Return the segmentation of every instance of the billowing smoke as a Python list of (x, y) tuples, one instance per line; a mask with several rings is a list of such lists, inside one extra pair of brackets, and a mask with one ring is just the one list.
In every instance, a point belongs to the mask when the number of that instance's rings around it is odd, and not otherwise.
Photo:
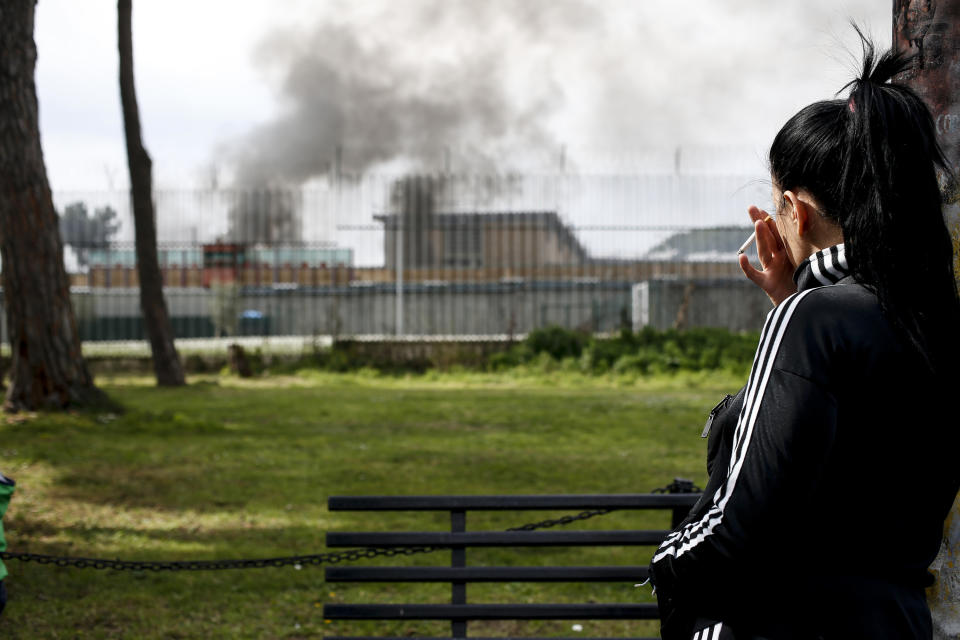
[[(256, 59), (279, 94), (279, 115), (223, 147), (238, 188), (302, 184), (311, 178), (334, 174), (442, 172), (497, 175), (529, 170), (531, 157), (552, 158), (534, 166), (533, 172), (556, 169), (561, 148), (571, 148), (565, 166), (590, 165), (593, 156), (680, 145), (730, 144), (735, 140), (768, 140), (797, 107), (825, 97), (849, 78), (840, 77), (825, 84), (820, 72), (784, 77), (784, 68), (800, 68), (799, 59), (815, 70), (831, 66), (830, 55), (843, 57), (840, 41), (853, 34), (845, 22), (851, 16), (868, 26), (887, 23), (890, 11), (871, 0), (817, 0), (791, 5), (745, 1), (730, 3), (694, 0), (676, 5), (628, 0), (404, 0), (368, 0), (362, 3), (328, 0), (316, 3), (318, 21), (271, 34), (260, 46)], [(778, 97), (787, 91), (796, 102), (786, 114)], [(432, 185), (433, 197), (445, 199), (449, 188)], [(728, 159), (717, 164), (729, 171)], [(428, 209), (445, 209), (435, 201)]]
[(235, 200), (228, 212), (229, 229), (228, 234), (228, 241), (245, 244), (266, 244), (270, 245), (298, 243), (302, 238), (302, 225), (300, 201), (297, 191), (279, 188), (269, 189), (258, 189), (238, 191)]
[(398, 223), (403, 231), (400, 237), (403, 241), (403, 254), (405, 264), (416, 267), (432, 265), (437, 258), (433, 253), (433, 247), (430, 241), (431, 233), (436, 226), (435, 215), (442, 204), (448, 188), (447, 179), (443, 176), (415, 175), (398, 179), (392, 184), (390, 196), (392, 213), (386, 226), (395, 227)]
[[(282, 103), (281, 115), (226, 146), (234, 163), (234, 184), (241, 189), (298, 185), (314, 177), (340, 173), (362, 173), (372, 170), (406, 173), (426, 172), (465, 173), (499, 176), (486, 184), (471, 185), (470, 200), (477, 202), (497, 194), (510, 180), (504, 177), (526, 157), (556, 152), (559, 146), (548, 131), (547, 120), (564, 101), (562, 86), (537, 56), (518, 58), (504, 42), (522, 40), (543, 44), (550, 39), (592, 23), (598, 14), (581, 0), (526, 0), (521, 4), (506, 0), (427, 0), (413, 3), (383, 3), (373, 14), (351, 13), (353, 22), (335, 12), (309, 30), (277, 32), (260, 46), (258, 61), (277, 76)], [(408, 225), (428, 225), (434, 211), (456, 207), (455, 197), (464, 187), (442, 178), (403, 178), (392, 185), (388, 205)], [(277, 235), (259, 220), (267, 210), (251, 202), (247, 209), (231, 212), (231, 236), (237, 240), (266, 242)], [(518, 67), (530, 67), (538, 80), (515, 87)], [(284, 229), (300, 228), (282, 221)]]
[[(436, 264), (442, 257), (434, 254), (438, 247), (433, 239), (438, 235), (444, 235), (444, 225), (449, 223), (450, 218), (439, 218), (437, 214), (447, 214), (463, 208), (465, 204), (474, 204), (470, 212), (477, 212), (497, 196), (518, 192), (522, 179), (515, 175), (498, 176), (494, 175), (470, 176), (469, 175), (437, 174), (416, 174), (400, 177), (391, 184), (389, 199), (389, 213), (384, 225), (393, 230), (398, 224), (402, 230), (404, 262), (409, 266), (429, 267)], [(462, 228), (461, 236), (471, 231)]]
[[(793, 4), (691, 0), (676, 5), (630, 0), (403, 0), (367, 0), (362, 3), (327, 0), (310, 4), (319, 16), (315, 23), (271, 34), (256, 57), (281, 98), (278, 116), (226, 146), (238, 186), (299, 182), (340, 169), (346, 172), (419, 168), (480, 171), (517, 169), (522, 153), (558, 155), (560, 146), (570, 147), (576, 163), (578, 150), (621, 152), (653, 147), (729, 144), (739, 140), (768, 140), (798, 106), (826, 97), (849, 79), (830, 58), (844, 58), (842, 42), (856, 42), (849, 17), (878, 30), (884, 47), (890, 8), (871, 0), (814, 0)], [(785, 80), (784, 69), (806, 67), (812, 72)], [(796, 102), (786, 113), (779, 98), (786, 91)], [(828, 68), (835, 78), (824, 81)]]
[(503, 171), (513, 165), (518, 153), (541, 153), (558, 147), (545, 124), (564, 99), (563, 90), (547, 65), (528, 75), (524, 86), (516, 86), (516, 68), (539, 65), (539, 57), (517, 58), (505, 43), (525, 39), (539, 47), (559, 32), (582, 28), (598, 16), (581, 0), (534, 0), (514, 1), (430, 0), (412, 3), (383, 3), (374, 15), (352, 12), (352, 22), (337, 14), (306, 31), (276, 33), (261, 46), (258, 57), (264, 66), (278, 76), (283, 113), (228, 147), (235, 164), (236, 186), (302, 182), (334, 171), (363, 172), (372, 168), (446, 170)]

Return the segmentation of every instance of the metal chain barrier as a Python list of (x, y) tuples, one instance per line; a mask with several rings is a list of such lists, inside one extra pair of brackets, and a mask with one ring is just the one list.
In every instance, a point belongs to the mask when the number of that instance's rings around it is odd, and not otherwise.
[(530, 531), (557, 526), (566, 525), (574, 522), (588, 519), (596, 516), (608, 514), (616, 509), (598, 509), (580, 512), (579, 514), (566, 516), (556, 519), (550, 519), (534, 523), (527, 524), (517, 527), (509, 528), (505, 531)]
[(65, 567), (120, 570), (125, 571), (200, 571), (234, 569), (244, 569), (291, 566), (298, 568), (308, 565), (334, 564), (381, 556), (411, 555), (440, 549), (441, 547), (412, 547), (408, 548), (376, 548), (354, 549), (341, 552), (271, 558), (252, 559), (198, 561), (133, 561), (57, 556), (30, 553), (0, 552), (0, 557), (4, 560), (17, 560)]
[(675, 478), (674, 481), (664, 487), (658, 488), (651, 491), (651, 493), (657, 494), (668, 493), (674, 494), (693, 493), (702, 493), (703, 489), (695, 485), (692, 481), (682, 478)]
[[(14, 552), (0, 552), (0, 559), (84, 569), (128, 571), (199, 571), (262, 568), (292, 566), (297, 569), (307, 565), (335, 564), (379, 557), (406, 556), (449, 549), (444, 546), (399, 547), (354, 549), (338, 552), (271, 558), (253, 559), (176, 561), (129, 561), (113, 559), (88, 558)], [(505, 531), (529, 531), (565, 525), (610, 513), (617, 509), (596, 509), (510, 528)], [(652, 490), (651, 493), (689, 493), (703, 491), (688, 480), (677, 478), (670, 485)]]

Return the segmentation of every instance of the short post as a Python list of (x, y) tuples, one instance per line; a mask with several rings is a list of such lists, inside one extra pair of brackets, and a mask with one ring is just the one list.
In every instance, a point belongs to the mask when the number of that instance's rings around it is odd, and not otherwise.
[[(667, 487), (669, 494), (686, 494), (695, 492), (695, 488), (693, 482), (689, 480), (681, 478), (675, 478), (673, 482)], [(688, 515), (690, 509), (683, 507), (675, 507), (672, 512), (671, 528), (677, 528)]]

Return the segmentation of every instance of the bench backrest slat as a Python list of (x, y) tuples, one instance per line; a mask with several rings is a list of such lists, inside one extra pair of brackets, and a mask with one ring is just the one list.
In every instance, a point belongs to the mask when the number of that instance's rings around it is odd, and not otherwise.
[(410, 496), (333, 496), (328, 499), (328, 510), (333, 511), (448, 511), (455, 510), (478, 511), (518, 510), (595, 509), (642, 509), (691, 508), (699, 498), (699, 494), (665, 494), (581, 494), (559, 495), (513, 495), (509, 496), (481, 495), (442, 496), (438, 495)]
[(330, 614), (337, 619), (370, 620), (580, 620), (584, 619), (601, 620), (641, 620), (658, 618), (658, 607), (653, 604), (634, 604), (613, 603), (609, 604), (401, 604), (331, 604), (326, 606), (324, 616)]
[(346, 547), (402, 547), (425, 546), (475, 547), (511, 547), (645, 545), (659, 544), (669, 532), (665, 530), (615, 530), (611, 531), (593, 530), (579, 531), (542, 530), (538, 531), (479, 531), (460, 533), (438, 532), (327, 532), (326, 543), (329, 548)]
[(327, 582), (528, 582), (636, 582), (645, 580), (648, 576), (648, 566), (628, 566), (504, 567), (387, 567), (383, 566), (327, 567), (325, 577)]

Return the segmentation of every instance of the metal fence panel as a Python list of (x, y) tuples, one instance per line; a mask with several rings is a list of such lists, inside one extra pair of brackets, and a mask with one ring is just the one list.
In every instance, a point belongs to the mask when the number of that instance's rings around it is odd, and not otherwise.
[[(718, 326), (737, 330), (759, 328), (767, 309), (763, 296), (744, 283), (736, 262), (736, 249), (750, 232), (745, 211), (748, 204), (769, 202), (768, 186), (749, 174), (665, 171), (658, 173), (487, 175), (430, 174), (401, 176), (340, 174), (288, 189), (248, 189), (159, 190), (155, 193), (160, 261), (168, 304), (177, 338), (253, 336), (516, 336), (550, 324), (590, 331), (614, 331), (621, 327)], [(143, 340), (130, 204), (127, 192), (55, 192), (79, 328), (84, 341)]]

